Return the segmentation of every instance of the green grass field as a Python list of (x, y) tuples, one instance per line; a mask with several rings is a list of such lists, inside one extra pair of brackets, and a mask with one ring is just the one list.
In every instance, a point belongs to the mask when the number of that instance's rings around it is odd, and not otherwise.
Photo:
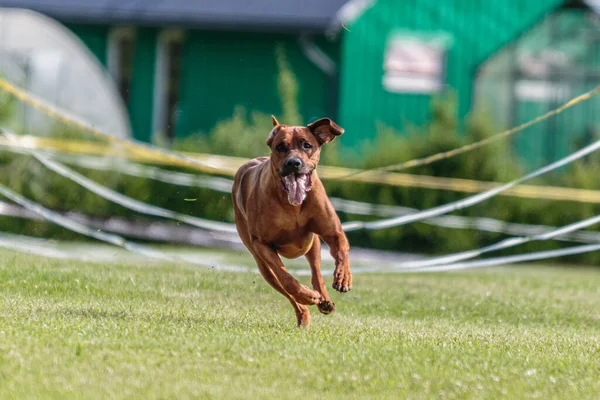
[[(314, 309), (311, 330), (294, 328), (295, 317), (289, 304), (255, 273), (227, 273), (190, 266), (178, 266), (132, 261), (122, 265), (53, 260), (1, 251), (0, 258), (0, 399), (85, 398), (185, 399), (190, 398), (264, 399), (445, 398), (527, 398), (598, 399), (600, 395), (600, 269), (582, 268), (518, 267), (433, 275), (356, 274), (351, 294), (332, 294), (338, 311), (330, 316), (321, 316)], [(235, 254), (236, 258), (251, 266), (251, 259)]]

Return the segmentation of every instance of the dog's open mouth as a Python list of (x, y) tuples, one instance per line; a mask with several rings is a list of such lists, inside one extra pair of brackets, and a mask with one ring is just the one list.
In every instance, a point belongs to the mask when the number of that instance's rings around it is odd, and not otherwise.
[(300, 206), (306, 197), (306, 193), (312, 189), (312, 184), (311, 173), (292, 173), (288, 175), (280, 177), (282, 185), (282, 189), (287, 193), (289, 203), (294, 206)]

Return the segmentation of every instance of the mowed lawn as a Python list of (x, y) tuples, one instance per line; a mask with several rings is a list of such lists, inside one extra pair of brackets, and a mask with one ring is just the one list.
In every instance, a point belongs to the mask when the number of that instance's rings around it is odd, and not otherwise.
[(518, 267), (440, 274), (357, 274), (350, 294), (332, 294), (338, 312), (324, 317), (314, 310), (311, 329), (297, 330), (291, 306), (255, 273), (233, 273), (188, 266), (151, 263), (105, 264), (64, 261), (1, 251), (0, 256), (0, 399), (107, 399), (111, 398), (160, 399), (210, 398), (223, 399), (485, 398), (598, 399), (600, 395), (600, 268)]

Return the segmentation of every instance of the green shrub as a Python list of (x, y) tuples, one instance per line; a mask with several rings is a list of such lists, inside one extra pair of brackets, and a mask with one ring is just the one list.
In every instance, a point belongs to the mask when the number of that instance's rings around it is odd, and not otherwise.
[(15, 103), (14, 98), (4, 91), (0, 91), (0, 123), (5, 124), (10, 123), (14, 115), (14, 105)]

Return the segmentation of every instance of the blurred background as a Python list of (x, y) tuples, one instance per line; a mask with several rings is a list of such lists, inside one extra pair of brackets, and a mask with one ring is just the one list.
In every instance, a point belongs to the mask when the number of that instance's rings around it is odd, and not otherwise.
[[(249, 158), (269, 153), (265, 143), (272, 113), (284, 124), (305, 124), (327, 115), (346, 129), (344, 135), (325, 149), (321, 164), (354, 168), (371, 168), (388, 165), (458, 147), (535, 118), (600, 85), (600, 2), (596, 0), (445, 0), (254, 0), (151, 1), (147, 0), (0, 0), (0, 76), (114, 135), (177, 150)], [(452, 159), (407, 171), (412, 174), (502, 183), (565, 156), (597, 138), (599, 98), (594, 97), (511, 138)], [(140, 240), (157, 241), (147, 230), (151, 220), (105, 199), (45, 169), (33, 158), (2, 150), (0, 154), (0, 181), (50, 209), (79, 218), (90, 225)], [(133, 174), (134, 167), (107, 159), (103, 165), (98, 155), (61, 158), (79, 172), (107, 187), (153, 205), (212, 220), (233, 222), (233, 214), (225, 180), (225, 189), (158, 180)], [(482, 246), (506, 237), (507, 229), (483, 231), (469, 220), (459, 228), (420, 223), (379, 231), (363, 231), (349, 234), (355, 246), (407, 252), (444, 253)], [(559, 226), (595, 215), (597, 201), (501, 196), (456, 214), (464, 218), (487, 217), (510, 223)], [(378, 219), (385, 215), (372, 210), (382, 205), (425, 209), (467, 196), (460, 191), (329, 180), (325, 181), (330, 196), (372, 205), (369, 211), (338, 210), (343, 221)], [(89, 137), (0, 91), (0, 125), (21, 135), (84, 140)], [(5, 202), (0, 222), (3, 231), (46, 238), (78, 239), (77, 235), (33, 217), (9, 202)], [(600, 190), (598, 156), (592, 156), (533, 182), (544, 187), (570, 187), (589, 190)], [(173, 225), (162, 239), (188, 244), (206, 244), (207, 238), (190, 243), (190, 231)], [(537, 242), (521, 247), (518, 251), (553, 249), (563, 246), (565, 242)], [(594, 253), (570, 258), (575, 262), (598, 262), (600, 258)], [(115, 218), (130, 229), (110, 227)], [(181, 168), (163, 167), (175, 172), (185, 172)]]

